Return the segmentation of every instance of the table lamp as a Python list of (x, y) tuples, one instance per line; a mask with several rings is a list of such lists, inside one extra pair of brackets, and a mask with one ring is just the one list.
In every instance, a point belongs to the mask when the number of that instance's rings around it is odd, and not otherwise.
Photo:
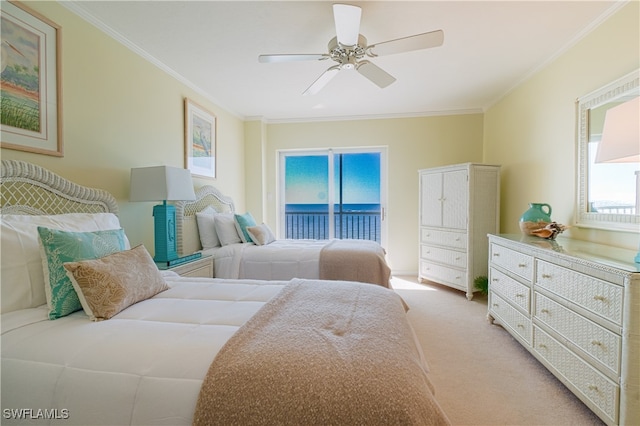
[(177, 252), (176, 229), (176, 214), (175, 207), (166, 201), (195, 200), (195, 195), (190, 171), (186, 169), (166, 166), (152, 166), (154, 167), (131, 168), (130, 193), (130, 201), (162, 201), (162, 204), (155, 205), (153, 209), (155, 250), (154, 261), (167, 263), (180, 259)]
[[(598, 145), (595, 159), (595, 163), (627, 163), (640, 162), (640, 97), (636, 97), (612, 108), (607, 110), (602, 133), (602, 138)], [(640, 214), (640, 171), (636, 171), (636, 189), (635, 212), (636, 215)], [(635, 258), (635, 263), (640, 263), (640, 249)]]

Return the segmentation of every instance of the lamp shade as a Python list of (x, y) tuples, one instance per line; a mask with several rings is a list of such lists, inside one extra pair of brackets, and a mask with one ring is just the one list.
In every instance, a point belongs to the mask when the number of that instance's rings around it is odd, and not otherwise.
[(595, 160), (595, 163), (623, 163), (640, 162), (640, 97), (636, 96), (635, 98), (610, 109), (606, 113), (601, 141), (599, 142)]
[(186, 169), (167, 166), (152, 166), (154, 167), (135, 168), (131, 169), (130, 192), (130, 201), (162, 201), (195, 200), (195, 195), (190, 171)]

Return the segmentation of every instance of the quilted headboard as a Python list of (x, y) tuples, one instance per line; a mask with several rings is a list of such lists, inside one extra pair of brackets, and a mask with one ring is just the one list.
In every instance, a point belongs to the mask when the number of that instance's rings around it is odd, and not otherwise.
[(0, 180), (0, 213), (7, 214), (48, 215), (70, 213), (94, 213), (109, 212), (117, 214), (119, 210), (118, 205), (114, 197), (106, 191), (82, 186), (68, 180), (40, 166), (28, 162), (12, 160), (2, 160)]
[(202, 249), (196, 219), (196, 213), (201, 211), (211, 206), (219, 213), (236, 212), (232, 198), (223, 195), (216, 187), (205, 185), (196, 190), (196, 200), (192, 201), (180, 201), (175, 203), (176, 215), (177, 250), (180, 255), (187, 255)]

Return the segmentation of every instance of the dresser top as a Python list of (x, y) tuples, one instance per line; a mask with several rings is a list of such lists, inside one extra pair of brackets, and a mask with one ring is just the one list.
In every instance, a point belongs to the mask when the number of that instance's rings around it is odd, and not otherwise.
[(634, 273), (640, 273), (640, 265), (634, 262), (636, 252), (626, 249), (585, 241), (568, 238), (560, 236), (555, 240), (549, 240), (533, 236), (527, 236), (520, 234), (507, 234), (491, 235), (488, 237), (499, 238), (515, 242), (523, 243), (533, 248), (551, 253), (554, 252), (558, 254), (603, 264), (615, 268)]

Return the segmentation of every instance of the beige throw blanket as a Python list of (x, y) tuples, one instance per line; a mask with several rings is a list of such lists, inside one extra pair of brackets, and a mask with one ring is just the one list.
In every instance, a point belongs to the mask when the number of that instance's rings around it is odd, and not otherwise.
[(337, 239), (332, 241), (321, 250), (319, 260), (319, 278), (325, 280), (344, 280), (378, 284), (388, 288), (391, 271), (386, 262), (384, 249), (376, 241), (362, 240), (345, 240)]
[(416, 425), (449, 424), (448, 419), (434, 398), (421, 351), (417, 346), (400, 297), (391, 290), (360, 283), (305, 280), (292, 281), (241, 328), (236, 333), (219, 352), (203, 381), (194, 416), (194, 425), (357, 425), (388, 424)]

